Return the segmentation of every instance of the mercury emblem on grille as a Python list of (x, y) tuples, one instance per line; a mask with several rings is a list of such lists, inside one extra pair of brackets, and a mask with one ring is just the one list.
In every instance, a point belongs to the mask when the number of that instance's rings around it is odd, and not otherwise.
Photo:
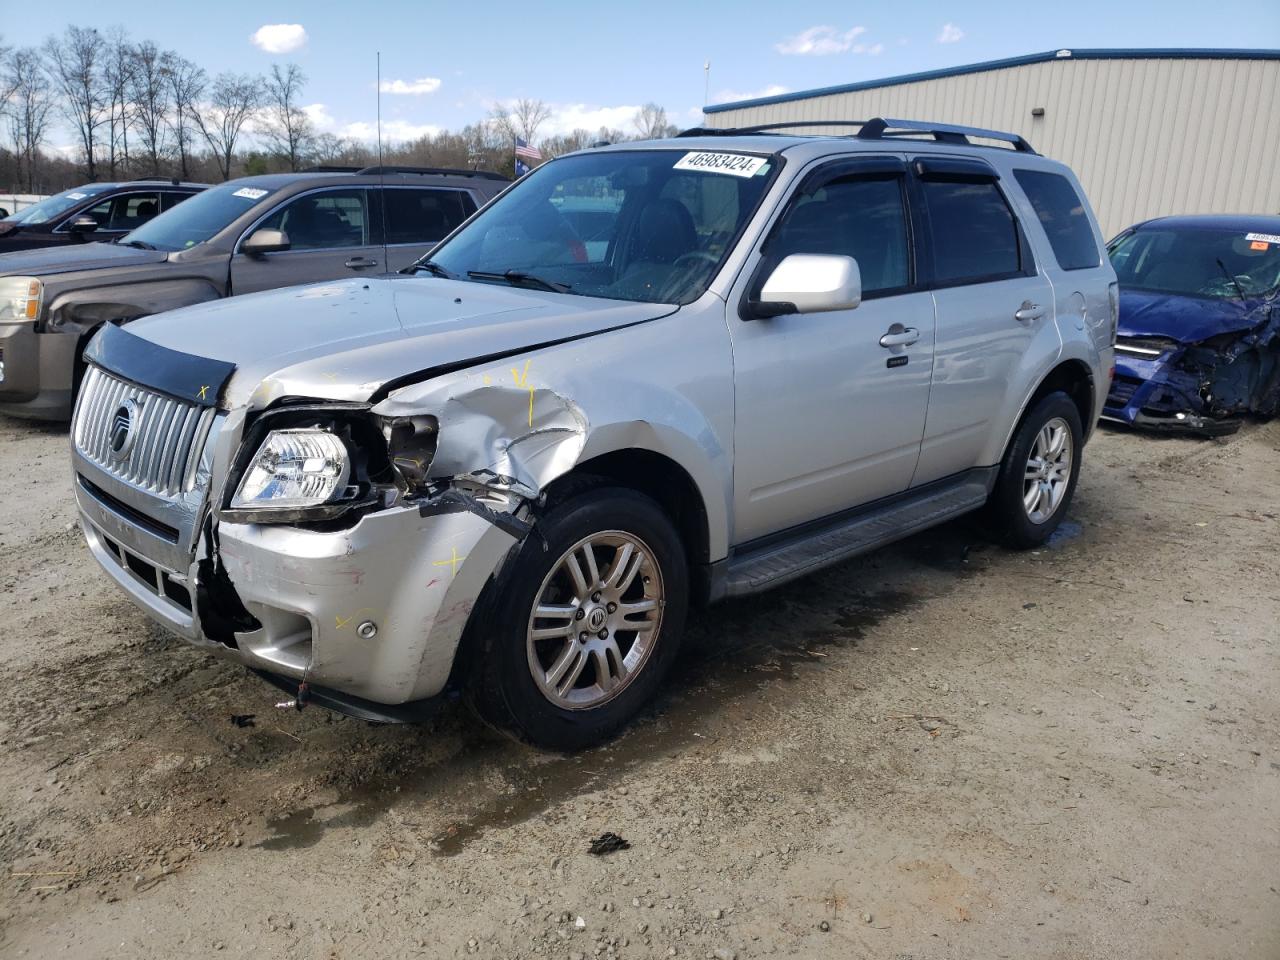
[(122, 402), (116, 409), (108, 426), (108, 448), (111, 458), (122, 461), (128, 458), (135, 441), (135, 430), (141, 411), (141, 406), (137, 400), (131, 397)]

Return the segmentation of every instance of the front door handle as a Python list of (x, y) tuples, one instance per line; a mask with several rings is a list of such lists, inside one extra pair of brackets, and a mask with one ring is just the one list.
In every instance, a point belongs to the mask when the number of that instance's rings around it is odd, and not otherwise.
[(887, 348), (912, 345), (918, 341), (920, 337), (919, 329), (909, 327), (903, 328), (898, 324), (894, 324), (890, 331), (884, 334), (878, 341), (881, 346)]
[(1039, 319), (1044, 316), (1045, 310), (1041, 305), (1027, 301), (1023, 301), (1020, 308), (1014, 312), (1014, 316), (1017, 321), (1022, 322), (1028, 322)]
[(353, 269), (364, 269), (378, 266), (377, 260), (361, 257), (354, 257), (345, 261), (345, 267)]

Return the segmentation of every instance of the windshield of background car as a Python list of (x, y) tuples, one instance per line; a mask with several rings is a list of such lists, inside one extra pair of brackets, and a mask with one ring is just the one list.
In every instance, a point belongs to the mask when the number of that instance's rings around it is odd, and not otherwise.
[(140, 243), (161, 251), (174, 252), (186, 249), (208, 240), (256, 205), (272, 191), (264, 188), (239, 185), (234, 181), (204, 191), (163, 213), (121, 238), (121, 244)]
[(104, 185), (89, 185), (62, 192), (46, 198), (9, 216), (4, 220), (31, 226), (43, 224), (55, 219), (87, 199), (111, 188)]
[(504, 282), (501, 275), (513, 271), (566, 287), (571, 295), (660, 303), (690, 303), (706, 289), (764, 194), (779, 164), (775, 159), (733, 152), (665, 150), (609, 151), (568, 156), (537, 168), (428, 257), (456, 277)]
[(1113, 243), (1109, 252), (1121, 288), (1217, 299), (1270, 296), (1280, 286), (1280, 235), (1244, 230), (1159, 228), (1139, 228)]

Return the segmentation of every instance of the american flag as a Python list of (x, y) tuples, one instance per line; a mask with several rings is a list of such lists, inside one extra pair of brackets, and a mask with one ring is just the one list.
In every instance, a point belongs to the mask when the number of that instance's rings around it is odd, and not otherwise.
[(542, 160), (542, 155), (539, 149), (520, 138), (515, 138), (515, 156), (529, 161), (536, 162)]

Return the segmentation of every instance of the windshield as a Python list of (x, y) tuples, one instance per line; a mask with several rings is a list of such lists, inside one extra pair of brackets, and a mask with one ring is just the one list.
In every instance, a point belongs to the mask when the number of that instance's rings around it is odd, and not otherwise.
[(109, 189), (109, 185), (89, 185), (69, 190), (48, 197), (4, 219), (8, 222), (14, 222), (30, 226), (44, 224), (59, 217), (85, 200)]
[(231, 182), (203, 191), (124, 236), (119, 242), (126, 245), (132, 244), (169, 252), (184, 250), (210, 239), (255, 205), (272, 191), (266, 189), (241, 185)]
[(765, 192), (778, 163), (773, 159), (749, 155), (673, 150), (580, 153), (545, 164), (527, 176), (429, 256), (431, 265), (458, 278), (541, 288), (576, 295), (636, 301), (686, 304), (701, 296)]
[(1280, 286), (1280, 235), (1237, 230), (1157, 227), (1139, 229), (1115, 241), (1109, 251), (1121, 288), (1217, 299), (1237, 299), (1269, 296)]

